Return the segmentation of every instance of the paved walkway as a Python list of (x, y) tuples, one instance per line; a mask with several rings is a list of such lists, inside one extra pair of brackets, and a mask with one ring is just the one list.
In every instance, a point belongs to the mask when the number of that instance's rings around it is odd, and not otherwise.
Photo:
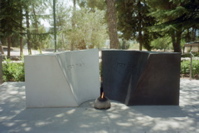
[(180, 106), (127, 106), (123, 104), (116, 102), (112, 101), (112, 107), (107, 110), (97, 110), (93, 108), (93, 100), (85, 102), (81, 106), (73, 108), (38, 108), (26, 109), (25, 102), (25, 87), (23, 82), (9, 82), (5, 83), (0, 86), (0, 133), (199, 133), (199, 80), (195, 80), (181, 79), (180, 102)]

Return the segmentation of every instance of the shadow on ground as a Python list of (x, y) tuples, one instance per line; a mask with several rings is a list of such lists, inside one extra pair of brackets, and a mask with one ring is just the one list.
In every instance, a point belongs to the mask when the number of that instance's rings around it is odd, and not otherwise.
[(180, 132), (185, 133), (195, 133), (199, 132), (199, 100), (199, 81), (183, 79), (181, 80), (180, 101), (180, 106), (127, 106), (121, 103), (115, 101), (111, 101), (112, 105), (110, 109), (106, 110), (97, 110), (93, 108), (93, 100), (82, 103), (79, 107), (57, 108), (30, 108), (26, 109), (25, 96), (25, 84), (22, 82), (11, 82), (5, 83), (0, 86), (0, 129), (1, 133), (65, 133), (63, 132), (72, 133), (140, 133), (176, 133)]

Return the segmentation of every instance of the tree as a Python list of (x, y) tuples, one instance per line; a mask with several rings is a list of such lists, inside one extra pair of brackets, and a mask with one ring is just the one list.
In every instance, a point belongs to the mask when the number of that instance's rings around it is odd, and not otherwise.
[(156, 39), (155, 39), (151, 42), (151, 46), (155, 49), (164, 49), (162, 50), (166, 51), (166, 49), (171, 49), (171, 38), (168, 36), (163, 36), (165, 37), (160, 37)]
[[(71, 23), (72, 21), (72, 29), (74, 30), (75, 29), (75, 25), (76, 13), (75, 15), (76, 9), (76, 0), (73, 0), (73, 7), (72, 18)], [(74, 37), (71, 41), (71, 51), (74, 50), (74, 44), (75, 46), (74, 42), (75, 43)]]
[[(67, 42), (68, 44), (68, 41), (66, 37), (65, 38), (67, 31), (64, 29), (66, 28), (67, 30), (66, 26), (67, 24), (67, 27), (71, 27), (70, 24), (71, 26), (70, 12), (71, 10), (66, 8), (64, 5), (64, 3), (58, 3), (57, 6), (57, 24), (56, 22), (57, 28), (57, 39), (58, 43), (57, 44), (57, 48), (68, 49)], [(71, 47), (70, 48), (71, 50)]]
[(49, 36), (49, 33), (46, 33), (43, 26), (40, 24), (40, 20), (43, 19), (48, 18), (49, 15), (42, 15), (44, 14), (47, 7), (46, 4), (47, 1), (39, 0), (32, 0), (34, 1), (29, 1), (29, 5), (26, 5), (24, 8), (26, 12), (25, 17), (26, 15), (26, 26), (27, 44), (29, 54), (32, 54), (31, 50), (33, 49), (31, 48), (38, 49), (41, 53), (43, 46), (43, 41), (47, 38), (49, 38), (46, 36)]
[(26, 32), (27, 36), (27, 41), (28, 53), (31, 55), (32, 54), (31, 49), (31, 42), (30, 41), (31, 37), (30, 32), (30, 28), (29, 15), (29, 11), (27, 8), (25, 11), (26, 20), (26, 24), (27, 34)]
[(2, 64), (2, 55), (0, 55), (0, 84), (4, 83), (3, 82), (3, 77)]
[[(22, 58), (23, 54), (23, 39), (22, 35), (23, 37), (22, 31), (23, 33), (23, 29), (21, 28), (20, 31), (20, 38), (19, 36), (20, 40), (20, 55)], [(20, 10), (20, 27), (21, 27), (23, 27), (23, 10), (21, 5)]]
[(21, 29), (22, 28), (20, 24), (19, 25), (20, 17), (20, 11), (21, 1), (10, 0), (6, 0), (6, 1), (1, 0), (0, 3), (0, 24), (0, 36), (1, 40), (4, 40), (1, 42), (7, 42), (8, 47), (7, 56), (9, 58), (10, 58), (10, 54), (11, 40), (13, 35), (18, 34), (19, 34), (19, 29)]
[[(71, 11), (71, 8), (67, 8), (66, 6), (67, 2), (65, 1), (57, 1), (56, 3), (50, 2), (48, 3), (49, 11), (51, 12), (55, 12), (53, 13), (57, 15), (53, 17), (53, 20), (51, 16), (51, 19), (48, 19), (49, 24), (52, 25), (53, 28), (50, 29), (50, 31), (54, 37), (54, 42), (55, 40), (55, 29), (56, 29), (56, 49), (69, 49), (73, 50), (74, 49), (72, 44), (73, 44), (71, 40), (69, 41), (71, 41), (69, 45), (70, 45), (70, 48), (67, 46), (68, 40), (67, 41), (65, 35), (66, 37), (67, 31), (70, 27), (71, 29), (71, 25), (76, 26), (70, 23), (74, 22), (73, 21), (73, 15), (71, 18), (71, 14), (73, 14), (73, 11)], [(54, 25), (56, 25), (56, 28), (55, 27), (54, 29)], [(55, 22), (54, 20), (55, 18)], [(56, 9), (53, 9), (54, 8)], [(75, 20), (74, 21), (75, 23)]]
[(79, 3), (80, 7), (85, 8), (92, 9), (90, 10), (95, 11), (95, 9), (101, 10), (105, 10), (106, 8), (106, 3), (104, 1), (100, 0), (83, 0), (79, 1)]
[(139, 49), (142, 50), (143, 45), (146, 49), (151, 50), (150, 42), (155, 38), (155, 34), (149, 32), (148, 27), (153, 25), (155, 24), (155, 20), (154, 17), (152, 17), (148, 16), (149, 11), (149, 7), (145, 1), (146, 0), (130, 0), (132, 1), (124, 0), (118, 0), (117, 3), (118, 25), (118, 29), (122, 34), (122, 36), (121, 37), (128, 40), (130, 39), (135, 40), (139, 42)]
[(31, 45), (31, 47), (35, 49), (38, 49), (42, 54), (42, 50), (45, 46), (44, 47), (44, 43), (50, 34), (51, 33), (49, 33), (45, 31), (45, 28), (42, 24), (41, 26), (41, 22), (40, 19), (45, 20), (43, 19), (49, 18), (49, 15), (42, 15), (45, 14), (46, 7), (47, 8), (49, 7), (44, 4), (46, 4), (45, 1), (40, 1), (42, 0), (38, 1), (38, 0), (31, 4), (31, 5), (29, 9), (31, 13), (30, 15), (31, 23), (32, 23), (30, 27), (30, 33), (31, 37), (30, 39), (32, 47)]
[(106, 0), (107, 8), (107, 16), (108, 28), (108, 32), (110, 40), (110, 48), (117, 49), (119, 48), (119, 43), (117, 31), (117, 20), (115, 6), (115, 0)]
[(78, 49), (97, 48), (101, 48), (105, 42), (107, 37), (106, 30), (106, 23), (104, 19), (104, 16), (105, 12), (96, 9), (95, 12), (92, 11), (88, 9), (82, 8), (81, 10), (77, 10), (75, 13), (75, 27), (69, 27), (69, 25), (66, 25), (65, 29), (66, 37), (68, 40), (74, 40), (74, 48)]
[(54, 40), (55, 50), (54, 50), (56, 53), (57, 45), (57, 35), (56, 22), (56, 0), (53, 0), (53, 13), (54, 27), (54, 33), (53, 31), (54, 36)]
[(153, 28), (154, 31), (158, 31), (164, 33), (162, 34), (168, 35), (171, 37), (172, 43), (174, 50), (174, 52), (181, 52), (181, 48), (180, 43), (183, 36), (184, 31), (193, 27), (197, 27), (198, 29), (199, 11), (199, 2), (196, 0), (190, 0), (192, 1), (186, 0), (182, 1), (174, 0), (175, 1), (167, 0), (149, 0), (147, 1), (150, 6), (151, 6), (152, 12), (149, 14), (154, 17), (158, 20), (158, 22)]
[[(56, 20), (57, 32), (57, 39), (58, 43), (57, 44), (57, 48), (62, 48), (66, 49), (69, 47), (67, 46), (66, 45), (68, 40), (67, 40), (65, 36), (66, 36), (66, 32), (67, 33), (65, 29), (68, 29), (70, 27), (71, 23), (70, 14), (71, 10), (67, 8), (66, 7), (63, 2), (59, 2), (58, 4), (57, 2), (57, 6), (56, 15), (57, 13), (56, 17), (57, 16)], [(71, 47), (69, 48), (73, 50), (74, 48), (73, 49), (71, 45), (70, 45)]]
[[(44, 1), (45, 3), (47, 1), (39, 0), (12, 0), (6, 0), (2, 1), (2, 0), (0, 2), (0, 17), (0, 37), (2, 41), (2, 43), (7, 43), (8, 47), (8, 59), (10, 56), (10, 49), (11, 45), (19, 46), (20, 43), (20, 54), (22, 57), (23, 47), (23, 39), (24, 35), (27, 35), (27, 41), (29, 54), (31, 54), (31, 48), (36, 44), (31, 44), (31, 41), (35, 43), (40, 43), (35, 41), (37, 40), (32, 41), (33, 37), (31, 37), (32, 31), (36, 32), (34, 34), (39, 31), (39, 19), (44, 17), (40, 14), (42, 9), (44, 11), (45, 9), (43, 5)], [(41, 44), (37, 44), (38, 47)]]

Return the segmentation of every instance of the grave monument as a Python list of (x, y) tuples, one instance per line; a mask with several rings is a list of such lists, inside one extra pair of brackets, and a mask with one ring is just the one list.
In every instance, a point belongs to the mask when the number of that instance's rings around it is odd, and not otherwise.
[(26, 95), (26, 107), (62, 107), (77, 106), (84, 102), (88, 100), (94, 99), (99, 96), (100, 92), (99, 71), (99, 57), (97, 49), (90, 49), (92, 50), (73, 51), (47, 54), (35, 55), (31, 55), (25, 56), (25, 73)]
[(180, 70), (180, 57), (181, 57), (180, 53), (151, 52), (139, 51), (112, 50), (103, 50), (102, 53), (102, 70), (103, 88), (106, 95), (109, 99), (118, 101), (126, 104), (127, 105), (179, 105), (179, 92)]

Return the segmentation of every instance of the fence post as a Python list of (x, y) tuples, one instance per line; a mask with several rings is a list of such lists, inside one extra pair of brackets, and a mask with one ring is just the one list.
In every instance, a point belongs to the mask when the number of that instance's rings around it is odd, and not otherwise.
[(3, 78), (2, 65), (2, 54), (0, 54), (0, 84), (4, 83), (3, 82)]
[(190, 81), (192, 79), (193, 75), (193, 71), (192, 60), (194, 56), (190, 50)]

